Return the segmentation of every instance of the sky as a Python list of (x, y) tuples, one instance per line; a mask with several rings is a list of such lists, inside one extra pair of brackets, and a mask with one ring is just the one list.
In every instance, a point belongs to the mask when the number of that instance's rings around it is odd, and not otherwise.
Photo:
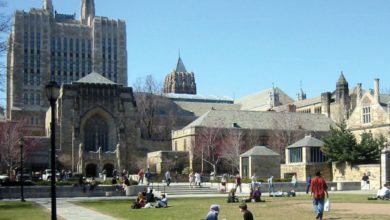
[[(194, 71), (198, 95), (208, 95), (227, 96), (235, 99), (276, 86), (295, 99), (298, 91), (302, 88), (308, 98), (318, 96), (323, 92), (335, 90), (336, 82), (342, 70), (351, 88), (358, 83), (363, 83), (363, 89), (373, 88), (374, 78), (379, 78), (381, 91), (390, 92), (390, 1), (384, 0), (369, 1), (363, 0), (243, 0), (145, 0), (141, 1), (129, 0), (95, 0), (96, 15), (125, 20), (127, 28), (128, 85), (133, 86), (136, 80), (150, 74), (158, 81), (162, 83), (166, 75), (175, 68), (179, 52), (187, 70)], [(59, 13), (74, 14), (79, 18), (81, 0), (53, 0), (54, 9)], [(31, 7), (42, 8), (42, 0), (7, 0), (8, 5), (4, 12), (11, 15), (16, 9), (28, 11)]]

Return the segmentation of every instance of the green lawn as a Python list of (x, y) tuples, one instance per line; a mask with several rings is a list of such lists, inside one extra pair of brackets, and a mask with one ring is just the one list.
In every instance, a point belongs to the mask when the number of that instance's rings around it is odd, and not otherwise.
[[(209, 209), (210, 204), (221, 204), (221, 209), (219, 219), (235, 220), (242, 219), (237, 203), (226, 203), (226, 198), (175, 198), (169, 199), (169, 208), (133, 209), (130, 208), (132, 200), (107, 200), (78, 202), (78, 204), (121, 219), (147, 220), (151, 219), (166, 220), (199, 220), (204, 218)], [(271, 220), (282, 219), (294, 220), (311, 219), (315, 218), (311, 203), (311, 199), (305, 195), (288, 198), (278, 198), (262, 197), (267, 201), (263, 203), (249, 203), (248, 208), (254, 215), (255, 219), (267, 219)], [(385, 214), (390, 206), (390, 201), (368, 201), (366, 195), (335, 194), (330, 196), (333, 206), (338, 208), (329, 213), (325, 213), (324, 219), (390, 219), (390, 214), (375, 215), (372, 213), (365, 213), (364, 209), (360, 214), (360, 206), (374, 206), (379, 209), (385, 209)]]
[(32, 220), (39, 219), (39, 220), (50, 219), (51, 217), (50, 213), (45, 210), (34, 203), (32, 202), (9, 201), (5, 202), (6, 201), (0, 201), (0, 220), (21, 220), (28, 219)]

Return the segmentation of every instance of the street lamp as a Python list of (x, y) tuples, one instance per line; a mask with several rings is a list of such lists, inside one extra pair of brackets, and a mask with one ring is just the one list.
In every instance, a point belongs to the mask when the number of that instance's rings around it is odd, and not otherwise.
[(21, 168), (20, 175), (20, 179), (21, 189), (20, 187), (21, 193), (20, 191), (21, 195), (21, 202), (25, 202), (24, 195), (24, 185), (23, 168), (23, 149), (24, 141), (23, 137), (19, 139), (18, 143), (20, 147), (20, 160)]
[(45, 87), (46, 95), (50, 103), (51, 113), (51, 167), (51, 196), (52, 204), (51, 206), (52, 210), (52, 214), (51, 218), (52, 220), (56, 220), (57, 219), (56, 208), (56, 188), (55, 184), (56, 180), (56, 169), (55, 165), (56, 159), (55, 153), (56, 149), (55, 144), (55, 104), (59, 96), (59, 92), (60, 86), (54, 81), (50, 81)]
[(176, 184), (178, 181), (177, 182), (178, 173), (178, 167), (177, 162), (178, 156), (176, 155), (174, 156), (175, 162), (175, 174)]

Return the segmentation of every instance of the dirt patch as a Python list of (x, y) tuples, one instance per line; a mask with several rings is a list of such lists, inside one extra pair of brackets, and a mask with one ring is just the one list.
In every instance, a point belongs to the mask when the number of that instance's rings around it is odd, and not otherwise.
[[(390, 215), (390, 204), (377, 204), (357, 203), (332, 203), (331, 207), (332, 211), (341, 211), (345, 213), (351, 213), (365, 215), (375, 214), (382, 215)], [(304, 208), (309, 208), (313, 206), (310, 204), (301, 204), (300, 205), (306, 207)]]

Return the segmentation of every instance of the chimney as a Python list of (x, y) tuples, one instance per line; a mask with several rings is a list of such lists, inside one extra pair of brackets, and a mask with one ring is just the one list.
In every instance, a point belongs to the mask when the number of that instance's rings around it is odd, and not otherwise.
[(375, 79), (374, 80), (374, 97), (377, 102), (381, 101), (379, 99), (379, 79), (377, 78)]
[(357, 84), (356, 99), (356, 105), (357, 107), (359, 102), (362, 97), (362, 84), (360, 83)]

